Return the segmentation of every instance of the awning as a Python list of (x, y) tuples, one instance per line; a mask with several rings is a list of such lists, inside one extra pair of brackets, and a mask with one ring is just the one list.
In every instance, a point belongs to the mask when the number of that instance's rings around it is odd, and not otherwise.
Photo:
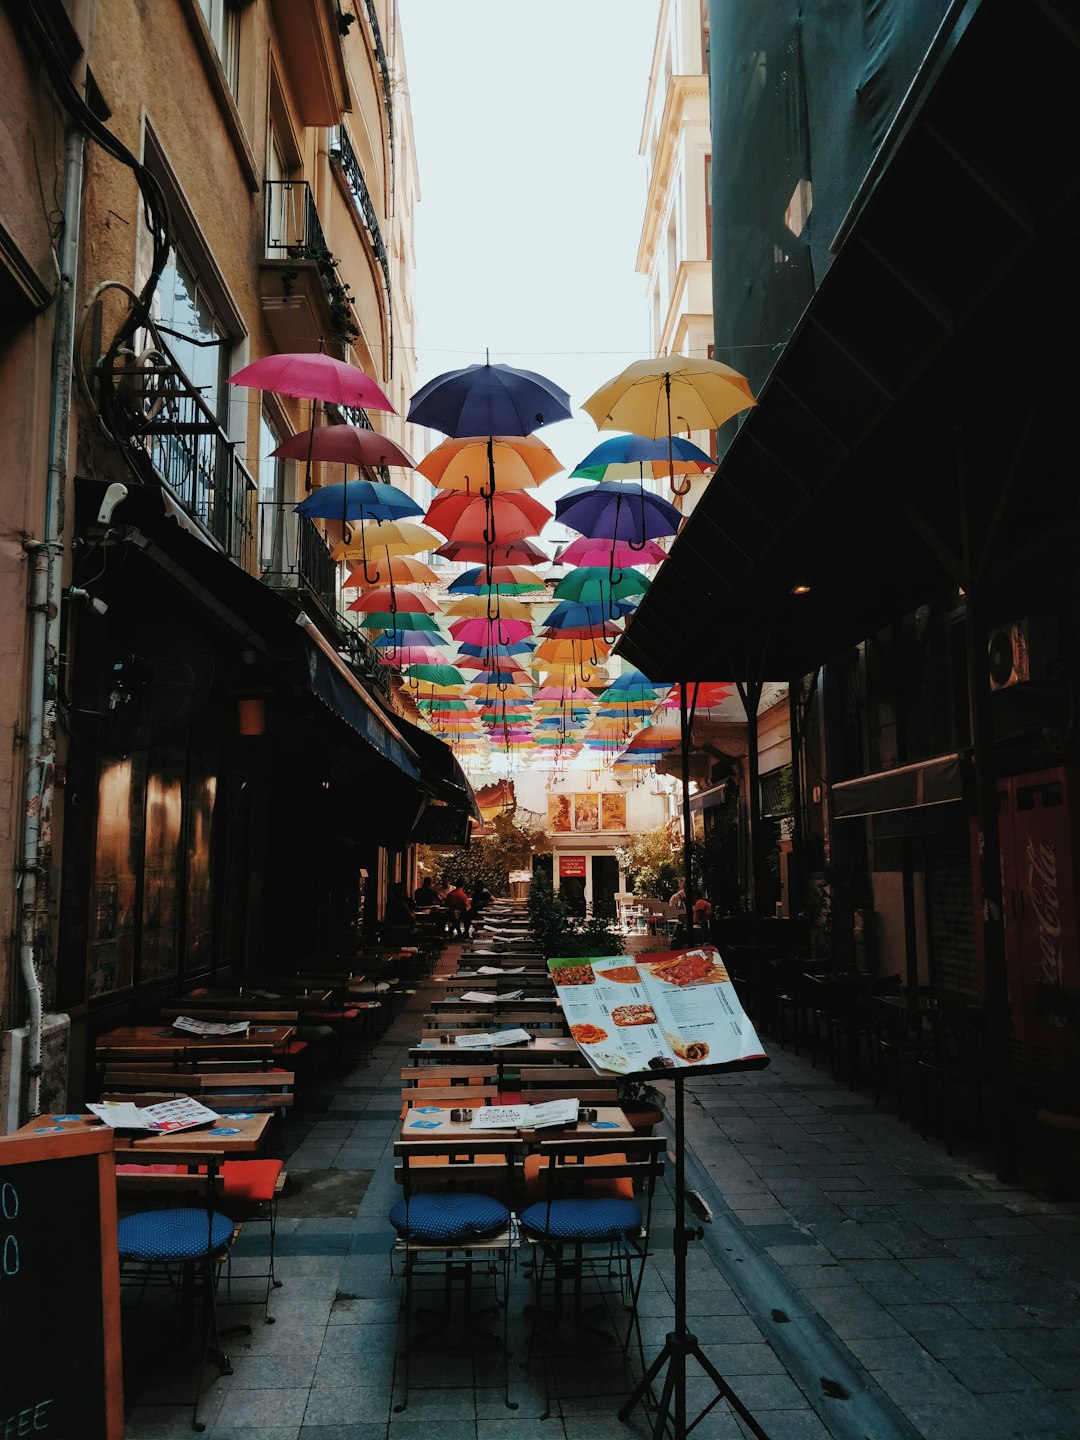
[(410, 721), (395, 716), (394, 724), (419, 759), (424, 783), (431, 789), (437, 801), (453, 808), (463, 815), (479, 821), (482, 817), (472, 787), (449, 745)]
[(959, 754), (950, 754), (830, 785), (834, 818), (855, 818), (952, 803), (963, 799), (963, 770)]
[(956, 478), (963, 465), (988, 512), (1001, 502), (1002, 557), (1048, 532), (1075, 509), (1075, 485), (1068, 465), (1080, 364), (1073, 337), (1080, 304), (1073, 257), (1080, 218), (1080, 38), (1070, 0), (982, 0), (952, 53), (935, 57), (905, 131), (848, 229), (839, 251), (726, 455), (615, 650), (647, 674), (714, 680), (801, 676), (951, 587), (948, 572), (906, 517), (907, 505), (936, 519), (945, 546), (960, 550)]

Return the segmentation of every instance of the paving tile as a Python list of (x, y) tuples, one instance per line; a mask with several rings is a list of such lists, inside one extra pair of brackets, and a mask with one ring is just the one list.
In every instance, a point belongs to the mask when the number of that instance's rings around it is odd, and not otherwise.
[(385, 1422), (372, 1422), (341, 1425), (303, 1425), (299, 1432), (299, 1440), (386, 1440), (387, 1428)]
[(304, 1388), (290, 1389), (277, 1388), (256, 1390), (232, 1389), (225, 1399), (213, 1425), (214, 1432), (240, 1428), (257, 1429), (261, 1434), (274, 1427), (282, 1428), (295, 1427), (294, 1434), (303, 1422), (309, 1392)]
[(376, 1388), (355, 1386), (317, 1386), (305, 1395), (306, 1407), (301, 1418), (306, 1425), (351, 1424), (383, 1421), (385, 1425), (390, 1409), (387, 1389), (381, 1386)]

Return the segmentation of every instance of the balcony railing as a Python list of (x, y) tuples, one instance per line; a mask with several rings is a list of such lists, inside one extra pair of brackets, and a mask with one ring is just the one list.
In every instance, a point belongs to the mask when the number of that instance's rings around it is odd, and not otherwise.
[(266, 246), (268, 255), (279, 255), (283, 258), (305, 258), (316, 259), (329, 253), (313, 193), (308, 182), (300, 180), (265, 181), (266, 201)]
[(156, 361), (140, 371), (119, 367), (111, 377), (116, 388), (110, 407), (110, 425), (132, 462), (148, 481), (154, 480), (167, 486), (182, 507), (200, 522), (230, 557), (249, 570), (254, 560), (253, 499), (257, 486), (214, 414), (172, 354), (162, 336), (155, 330)]
[(383, 239), (376, 211), (358, 159), (344, 128), (340, 126), (336, 133), (336, 142), (331, 148), (331, 155), (340, 165), (356, 210), (369, 235), (372, 247), (381, 269), (389, 299), (391, 285), (388, 254)]
[(259, 505), (259, 561), (263, 580), (277, 589), (303, 589), (316, 596), (331, 614), (337, 611), (337, 569), (322, 533), (308, 517), (296, 514), (293, 503), (261, 501)]
[(373, 47), (380, 70), (387, 120), (389, 142), (392, 158), (394, 149), (394, 131), (392, 90), (389, 66), (376, 11), (374, 0), (365, 0), (365, 8), (372, 34)]

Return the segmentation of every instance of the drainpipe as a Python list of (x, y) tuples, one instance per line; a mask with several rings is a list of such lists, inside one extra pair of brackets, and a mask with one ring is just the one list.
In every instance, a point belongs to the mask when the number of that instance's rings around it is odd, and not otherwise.
[(64, 229), (60, 254), (60, 286), (56, 306), (50, 402), (49, 456), (43, 538), (26, 544), (32, 567), (30, 590), (31, 630), (23, 855), (20, 880), (20, 963), (29, 1006), (28, 1049), (28, 1100), (30, 1117), (40, 1113), (43, 997), (37, 959), (48, 942), (52, 859), (52, 814), (56, 749), (56, 714), (65, 501), (69, 464), (75, 317), (75, 290), (78, 264), (85, 135), (73, 126), (66, 139), (64, 194)]

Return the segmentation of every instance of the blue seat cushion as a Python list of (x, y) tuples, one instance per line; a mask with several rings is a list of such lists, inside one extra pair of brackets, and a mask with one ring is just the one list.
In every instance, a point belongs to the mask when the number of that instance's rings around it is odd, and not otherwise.
[(413, 1240), (458, 1243), (489, 1237), (496, 1234), (510, 1222), (510, 1211), (503, 1203), (487, 1195), (465, 1192), (420, 1193), (394, 1203), (389, 1215), (390, 1221), (400, 1236)]
[(180, 1261), (200, 1259), (227, 1246), (232, 1238), (234, 1222), (226, 1216), (197, 1208), (173, 1208), (137, 1212), (118, 1221), (118, 1247), (120, 1260), (145, 1261)]
[(533, 1236), (567, 1241), (601, 1242), (639, 1233), (643, 1218), (637, 1204), (625, 1198), (569, 1198), (531, 1204), (520, 1214), (522, 1229)]

